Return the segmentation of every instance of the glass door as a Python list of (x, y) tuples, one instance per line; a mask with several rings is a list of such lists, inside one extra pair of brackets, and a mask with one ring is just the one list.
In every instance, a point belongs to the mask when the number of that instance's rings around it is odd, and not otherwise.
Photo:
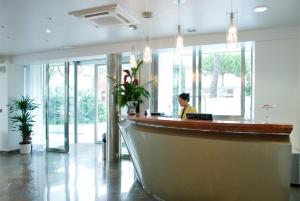
[(76, 77), (75, 81), (76, 91), (75, 99), (77, 103), (75, 111), (76, 111), (76, 119), (75, 130), (76, 143), (102, 143), (102, 135), (106, 133), (107, 127), (107, 121), (106, 116), (107, 112), (106, 99), (106, 83), (107, 77), (106, 68), (107, 70), (106, 62), (106, 58), (104, 57), (98, 60), (81, 61), (76, 63)]
[(61, 63), (57, 64), (51, 64), (47, 65), (46, 72), (46, 151), (62, 152), (67, 153), (69, 150), (69, 138), (68, 133), (69, 125), (69, 103), (69, 63)]
[(107, 133), (107, 98), (106, 94), (107, 82), (107, 68), (105, 60), (104, 62), (100, 62), (100, 64), (96, 65), (96, 84), (97, 88), (96, 93), (96, 109), (97, 107), (96, 114), (96, 120), (97, 124), (96, 129), (95, 143), (99, 143), (102, 142), (102, 136), (106, 133)]
[(46, 80), (45, 96), (46, 98), (45, 108), (46, 112), (46, 145), (47, 151), (64, 152), (69, 152), (69, 145), (75, 143), (102, 143), (102, 134), (106, 133), (107, 127), (107, 113), (106, 90), (107, 81), (106, 69), (107, 69), (105, 56), (104, 58), (98, 60), (82, 61), (52, 64), (47, 65), (45, 76)]
[(78, 63), (77, 68), (77, 143), (94, 143), (95, 139), (95, 123), (96, 105), (95, 96), (96, 98), (95, 81), (95, 64), (91, 61), (84, 61)]

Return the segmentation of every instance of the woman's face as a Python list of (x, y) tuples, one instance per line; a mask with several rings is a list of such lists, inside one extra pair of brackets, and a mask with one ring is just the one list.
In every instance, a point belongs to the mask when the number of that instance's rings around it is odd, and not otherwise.
[(188, 102), (180, 97), (178, 97), (178, 101), (181, 107), (183, 107), (187, 105), (188, 103)]

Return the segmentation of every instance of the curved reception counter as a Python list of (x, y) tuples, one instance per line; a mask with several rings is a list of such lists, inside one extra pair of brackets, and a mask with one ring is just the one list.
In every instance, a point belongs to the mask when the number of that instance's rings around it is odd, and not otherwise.
[(122, 116), (119, 126), (133, 163), (138, 177), (145, 190), (160, 200), (175, 201), (189, 200), (202, 201), (289, 201), (289, 195), (291, 146), (289, 136), (292, 129), (292, 125), (266, 124), (261, 124), (240, 122), (183, 120), (171, 118), (137, 116)]

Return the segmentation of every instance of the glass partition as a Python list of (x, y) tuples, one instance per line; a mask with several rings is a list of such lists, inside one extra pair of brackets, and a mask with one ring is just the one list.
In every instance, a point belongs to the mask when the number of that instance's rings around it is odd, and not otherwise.
[(103, 64), (99, 65), (97, 65), (97, 81), (98, 79), (97, 88), (97, 105), (98, 103), (97, 109), (98, 107), (97, 116), (97, 131), (96, 140), (97, 142), (102, 141), (102, 135), (107, 132), (107, 95), (106, 91), (107, 87), (107, 66)]
[(47, 93), (46, 116), (46, 147), (48, 151), (69, 152), (68, 127), (68, 106), (67, 102), (68, 98), (68, 64), (63, 63), (61, 64), (54, 64), (48, 65), (46, 70), (47, 76)]
[(83, 143), (94, 143), (95, 125), (95, 116), (96, 112), (95, 101), (95, 64), (78, 63), (77, 68), (77, 123), (77, 132), (78, 142)]

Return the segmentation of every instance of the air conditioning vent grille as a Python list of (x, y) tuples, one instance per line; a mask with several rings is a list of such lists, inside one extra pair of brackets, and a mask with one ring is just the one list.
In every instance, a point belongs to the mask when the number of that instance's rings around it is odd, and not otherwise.
[(130, 21), (123, 16), (117, 13), (117, 16), (126, 23), (130, 23)]
[(86, 9), (70, 12), (69, 14), (89, 22), (97, 26), (97, 27), (101, 26), (118, 25), (127, 25), (125, 26), (135, 25), (139, 24), (139, 21), (135, 18), (130, 15), (116, 4), (110, 4), (112, 5), (108, 5), (102, 6)]
[(99, 26), (117, 25), (120, 24), (120, 21), (114, 17), (112, 16), (108, 16), (104, 18), (100, 18), (90, 19), (91, 21)]
[(100, 12), (102, 13), (97, 13), (85, 15), (84, 17), (87, 18), (101, 16), (107, 15), (110, 13), (108, 12)]

